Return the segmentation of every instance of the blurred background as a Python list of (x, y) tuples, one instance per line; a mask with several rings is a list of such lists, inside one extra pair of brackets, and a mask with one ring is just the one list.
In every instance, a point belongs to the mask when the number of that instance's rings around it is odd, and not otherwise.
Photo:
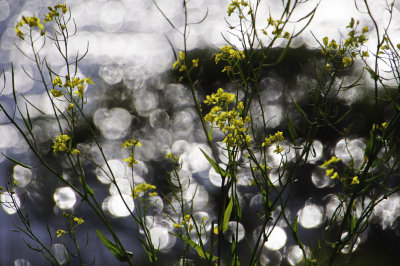
[[(110, 164), (122, 187), (129, 188), (130, 170), (122, 159), (130, 155), (120, 147), (124, 139), (139, 137), (143, 147), (136, 150), (135, 156), (139, 162), (134, 168), (136, 185), (143, 182), (156, 184), (163, 194), (168, 195), (165, 155), (169, 152), (181, 154), (182, 169), (180, 174), (191, 183), (184, 197), (194, 197), (195, 213), (200, 216), (215, 217), (215, 202), (220, 181), (198, 148), (209, 151), (187, 87), (175, 81), (171, 68), (174, 61), (174, 53), (183, 49), (183, 38), (163, 17), (151, 0), (70, 0), (65, 2), (70, 9), (78, 31), (69, 41), (71, 57), (89, 51), (76, 70), (78, 76), (91, 77), (95, 84), (85, 88), (88, 101), (86, 109), (98, 131)], [(98, 240), (93, 229), (102, 229), (89, 209), (71, 189), (67, 188), (41, 167), (18, 132), (8, 121), (4, 114), (0, 112), (0, 151), (30, 165), (32, 170), (17, 166), (0, 156), (0, 185), (4, 186), (11, 176), (18, 181), (15, 200), (28, 211), (35, 233), (49, 244), (46, 222), (51, 233), (66, 226), (61, 212), (73, 209), (76, 216), (84, 218), (86, 222), (79, 227), (81, 241), (89, 240), (83, 251), (86, 262), (96, 265), (116, 265), (116, 260)], [(334, 194), (337, 185), (317, 166), (334, 155), (346, 162), (352, 158), (357, 163), (362, 164), (372, 112), (368, 95), (371, 91), (371, 80), (362, 78), (363, 85), (340, 93), (335, 98), (336, 104), (343, 113), (351, 107), (354, 112), (338, 126), (343, 129), (352, 121), (356, 121), (346, 144), (345, 139), (335, 132), (323, 132), (314, 143), (314, 151), (297, 177), (293, 200), (289, 202), (288, 211), (291, 217), (299, 216), (300, 234), (307, 246), (313, 247), (326, 226), (326, 217), (331, 215), (340, 200)], [(264, 113), (269, 120), (268, 127), (273, 132), (286, 129), (286, 117), (301, 125), (301, 119), (291, 102), (290, 94), (297, 103), (307, 107), (308, 100), (307, 88), (312, 82), (305, 75), (312, 70), (313, 59), (318, 61), (320, 54), (319, 40), (326, 36), (338, 40), (352, 17), (360, 21), (361, 26), (373, 27), (360, 1), (338, 0), (334, 1), (322, 0), (312, 22), (302, 34), (293, 40), (290, 51), (281, 65), (265, 73), (260, 83)], [(4, 88), (0, 98), (0, 102), (12, 112), (14, 103), (11, 82), (11, 63), (14, 63), (15, 83), (20, 104), (26, 103), (35, 122), (34, 130), (43, 153), (49, 152), (48, 160), (67, 177), (73, 173), (62, 156), (52, 157), (52, 139), (59, 134), (49, 101), (41, 83), (30, 78), (40, 78), (35, 64), (19, 51), (30, 55), (29, 46), (17, 37), (14, 28), (22, 15), (43, 17), (48, 11), (47, 6), (57, 4), (49, 0), (0, 0), (0, 68), (3, 72), (0, 79), (0, 88)], [(219, 67), (214, 64), (213, 54), (228, 41), (240, 47), (238, 39), (229, 33), (225, 19), (234, 24), (236, 18), (227, 16), (226, 9), (231, 1), (191, 0), (188, 4), (189, 22), (197, 22), (207, 15), (203, 23), (190, 25), (187, 46), (189, 58), (199, 58), (204, 67), (203, 80), (198, 84), (197, 92), (200, 99), (222, 87), (226, 91), (233, 91), (233, 87)], [(361, 235), (350, 265), (400, 265), (400, 194), (394, 194), (378, 205), (371, 221), (372, 225)], [(115, 188), (98, 168), (88, 164), (84, 167), (90, 185), (109, 214), (124, 243), (134, 254), (134, 262), (139, 264), (146, 258), (136, 237), (140, 232), (128, 217), (129, 213), (118, 198)], [(24, 234), (10, 231), (21, 223), (12, 208), (4, 204), (0, 210), (0, 265), (43, 265), (45, 259), (27, 247), (23, 240)], [(277, 226), (261, 255), (260, 265), (297, 265), (302, 255), (282, 220)], [(152, 224), (150, 232), (158, 237), (162, 260), (167, 264), (175, 259), (182, 246), (168, 234), (173, 225), (161, 210), (169, 208), (160, 197), (153, 197), (149, 220)], [(260, 225), (256, 213), (260, 212), (262, 199), (250, 185), (249, 172), (239, 172), (239, 191), (246, 214), (240, 231), (243, 238), (252, 239)], [(182, 30), (185, 23), (181, 0), (158, 0), (158, 5), (178, 30)], [(78, 149), (100, 165), (105, 164), (85, 128), (81, 126), (76, 133), (79, 137)], [(53, 44), (48, 42), (41, 51), (56, 72), (65, 75), (66, 69)], [(269, 15), (282, 13), (282, 0), (263, 1), (257, 23), (264, 26)], [(379, 25), (385, 25), (390, 17), (385, 13), (386, 2), (378, 0), (370, 3)], [(391, 33), (392, 39), (400, 38), (400, 3), (395, 3)], [(319, 2), (311, 0), (301, 5), (293, 16), (300, 18), (311, 11)], [(350, 83), (356, 81), (363, 67), (356, 63), (352, 71), (346, 74), (344, 81)], [(53, 239), (52, 250), (62, 259), (66, 248), (59, 239)], [(383, 121), (388, 121), (394, 111), (390, 105), (378, 111)], [(272, 167), (278, 167), (280, 159), (271, 149), (269, 153)], [(294, 160), (296, 152), (283, 143), (289, 161)], [(371, 31), (367, 45), (373, 49), (376, 45), (376, 38)], [(282, 40), (274, 49), (278, 53), (286, 43)], [(3, 191), (1, 201), (10, 201), (10, 196)], [(302, 23), (294, 25), (289, 23), (287, 31), (300, 27)], [(279, 172), (271, 173), (271, 179), (278, 182)], [(222, 149), (219, 157), (223, 163), (227, 156)], [(261, 110), (253, 107), (252, 114), (260, 114)], [(222, 141), (222, 135), (215, 134), (214, 139)], [(129, 206), (134, 210), (135, 203), (132, 199)]]

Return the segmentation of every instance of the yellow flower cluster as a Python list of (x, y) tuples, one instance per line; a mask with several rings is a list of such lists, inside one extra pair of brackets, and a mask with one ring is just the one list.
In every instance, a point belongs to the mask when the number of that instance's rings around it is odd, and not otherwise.
[(57, 152), (67, 151), (68, 150), (67, 143), (70, 139), (71, 138), (67, 135), (60, 134), (60, 136), (56, 137), (55, 138), (53, 146), (52, 145), (54, 154)]
[[(140, 195), (138, 194), (142, 194), (142, 195), (152, 190), (155, 190), (156, 188), (157, 187), (151, 184), (146, 183), (142, 183), (138, 185), (133, 189), (133, 198), (135, 199)], [(156, 193), (158, 192), (151, 192), (147, 194), (150, 196), (150, 197), (159, 195)]]
[[(73, 214), (69, 214), (65, 212), (63, 212), (63, 216), (70, 222), (71, 226), (71, 230), (74, 231), (75, 228), (85, 222), (83, 218), (79, 218), (74, 216)], [(62, 236), (63, 235), (67, 233), (65, 230), (64, 230), (61, 229), (56, 231), (57, 235), (57, 238)]]
[(62, 236), (62, 235), (66, 234), (66, 231), (62, 230), (58, 230), (56, 231), (57, 235), (57, 238)]
[(361, 32), (362, 33), (357, 35), (356, 29), (359, 24), (359, 22), (358, 20), (355, 22), (354, 18), (351, 18), (351, 20), (349, 24), (346, 28), (350, 28), (352, 30), (348, 33), (348, 37), (345, 41), (343, 46), (358, 47), (363, 44), (368, 40), (365, 35), (369, 30), (368, 27), (364, 27)]
[(348, 57), (344, 57), (342, 60), (344, 67), (351, 65), (353, 63), (353, 59)]
[(179, 51), (179, 58), (174, 62), (172, 66), (173, 68), (174, 69), (180, 67), (179, 70), (181, 72), (185, 71), (187, 68), (185, 64), (185, 53), (181, 51)]
[(134, 156), (134, 153), (131, 153), (129, 157), (124, 159), (125, 162), (127, 162), (129, 167), (131, 167), (134, 165), (132, 164), (136, 164), (139, 163), (135, 160)]
[(326, 176), (330, 176), (331, 179), (335, 179), (339, 178), (339, 176), (338, 172), (335, 171), (334, 168), (331, 168), (333, 164), (335, 164), (341, 160), (333, 155), (330, 160), (324, 162), (320, 167), (325, 168), (330, 168), (328, 169), (327, 169), (325, 174)]
[[(240, 9), (240, 6), (242, 6), (242, 8), (249, 6), (248, 2), (243, 0), (239, 2), (240, 1), (234, 0), (229, 4), (227, 12), (228, 16), (232, 16), (231, 15), (236, 9)], [(249, 12), (248, 11), (249, 15), (251, 12), (251, 8)]]
[(373, 131), (378, 130), (383, 130), (387, 128), (388, 124), (387, 122), (383, 122), (380, 126), (375, 124), (373, 124), (372, 129)]
[(75, 217), (74, 216), (73, 221), (77, 223), (77, 225), (79, 225), (85, 222), (82, 218)]
[(290, 33), (286, 31), (284, 32), (283, 30), (284, 26), (284, 22), (280, 19), (275, 20), (271, 17), (270, 16), (267, 20), (268, 24), (266, 29), (264, 29), (261, 30), (264, 35), (268, 35), (267, 29), (270, 25), (271, 26), (274, 28), (271, 34), (278, 38), (282, 37), (282, 32), (283, 34), (283, 38), (289, 39), (290, 37)]
[(61, 14), (56, 10), (60, 9), (64, 15), (66, 13), (68, 9), (67, 10), (66, 4), (58, 4), (53, 7), (48, 7), (49, 11), (51, 12), (47, 13), (43, 21), (43, 24), (41, 23), (40, 18), (34, 16), (30, 17), (26, 17), (22, 16), (22, 18), (17, 24), (15, 28), (16, 34), (19, 38), (24, 39), (24, 34), (20, 28), (21, 27), (26, 24), (31, 28), (35, 28), (36, 27), (40, 29), (42, 37), (44, 34), (45, 36), (44, 24), (48, 22), (53, 20), (53, 18), (58, 16)]
[(242, 102), (238, 103), (236, 108), (229, 111), (229, 104), (235, 102), (235, 95), (231, 93), (226, 93), (221, 87), (218, 91), (210, 96), (206, 96), (205, 104), (214, 106), (210, 111), (204, 118), (205, 121), (217, 126), (225, 135), (225, 139), (222, 141), (230, 147), (237, 145), (244, 145), (242, 144), (251, 145), (251, 137), (246, 133), (249, 131), (249, 127), (245, 126), (245, 124), (250, 122), (250, 118), (247, 116), (243, 117), (242, 113), (244, 106)]
[(39, 18), (34, 16), (30, 17), (26, 17), (22, 16), (22, 18), (17, 24), (15, 28), (16, 34), (19, 38), (24, 39), (24, 35), (21, 29), (19, 28), (26, 24), (31, 28), (37, 27), (40, 29), (42, 37), (45, 34), (44, 27)]
[[(88, 78), (84, 78), (82, 79), (78, 77), (74, 77), (73, 76), (72, 81), (68, 75), (65, 78), (65, 82), (64, 84), (59, 76), (55, 77), (52, 82), (53, 86), (55, 87), (57, 86), (67, 88), (71, 90), (76, 87), (78, 89), (74, 92), (79, 98), (83, 98), (84, 90), (84, 86), (90, 84), (94, 84), (90, 76)], [(53, 97), (61, 97), (64, 93), (60, 90), (56, 89), (52, 89), (50, 92), (52, 93)]]
[[(189, 214), (188, 214), (186, 215), (185, 215), (181, 223), (176, 223), (174, 224), (174, 228), (178, 228), (179, 229), (183, 227), (184, 226), (188, 226), (188, 228), (189, 232), (193, 230), (194, 226), (191, 222), (190, 223), (191, 218)], [(207, 218), (208, 217), (203, 217), (201, 221), (202, 222), (204, 222)]]
[(178, 163), (179, 159), (178, 156), (174, 155), (170, 152), (166, 155), (166, 159), (167, 159), (172, 162), (174, 163)]
[(269, 137), (267, 138), (265, 138), (265, 140), (262, 144), (263, 147), (267, 145), (270, 145), (275, 144), (279, 142), (284, 140), (283, 133), (281, 131), (277, 131), (274, 135), (269, 135)]
[(277, 131), (274, 135), (269, 135), (269, 137), (267, 138), (264, 139), (266, 140), (262, 143), (262, 147), (266, 147), (265, 146), (274, 144), (276, 145), (276, 149), (273, 152), (277, 154), (282, 153), (284, 149), (277, 143), (280, 142), (284, 140), (283, 134), (281, 131)]
[(58, 10), (62, 10), (60, 11), (64, 14), (68, 11), (68, 7), (67, 9), (66, 4), (58, 4), (53, 7), (51, 7), (49, 6), (48, 8), (50, 12), (46, 14), (46, 16), (44, 20), (44, 23), (51, 21), (55, 18), (53, 17), (58, 17), (60, 14)]
[[(181, 51), (179, 51), (179, 58), (172, 64), (173, 69), (175, 69), (179, 67), (179, 71), (182, 72), (186, 70), (187, 68), (186, 64), (185, 63), (185, 53)], [(193, 59), (192, 62), (192, 67), (189, 71), (194, 68), (198, 67), (199, 63), (199, 59)]]
[(340, 161), (340, 159), (334, 156), (332, 156), (330, 160), (326, 161), (324, 161), (324, 163), (320, 166), (323, 168), (327, 168), (331, 165), (336, 163)]
[[(352, 29), (348, 32), (347, 37), (342, 44), (338, 45), (336, 41), (333, 39), (329, 42), (328, 36), (322, 39), (323, 45), (322, 51), (321, 49), (322, 54), (332, 56), (332, 58), (338, 57), (342, 61), (344, 68), (353, 64), (355, 58), (359, 55), (363, 58), (368, 57), (369, 55), (368, 51), (362, 51), (361, 47), (364, 43), (368, 41), (365, 34), (369, 31), (368, 27), (362, 28), (361, 32), (357, 32), (357, 26), (359, 25), (359, 21), (355, 21), (352, 17), (349, 24), (346, 28)], [(331, 69), (331, 65), (327, 64), (327, 69)]]
[(208, 105), (216, 105), (224, 107), (227, 107), (229, 104), (234, 102), (235, 100), (235, 95), (231, 93), (227, 93), (221, 88), (220, 87), (217, 91), (217, 93), (213, 93), (211, 96), (209, 95), (206, 96), (206, 100), (204, 100), (204, 103)]
[(232, 46), (224, 46), (220, 48), (220, 52), (215, 55), (215, 60), (216, 64), (218, 64), (220, 60), (230, 61), (237, 60), (241, 60), (245, 58), (244, 52), (242, 51), (235, 50)]
[(130, 140), (126, 140), (121, 146), (122, 148), (133, 147), (137, 146), (141, 147), (143, 145), (141, 144), (139, 139), (134, 139), (134, 138)]
[(53, 142), (53, 146), (52, 146), (54, 154), (55, 154), (58, 152), (71, 152), (71, 154), (78, 155), (80, 154), (80, 151), (77, 149), (70, 149), (68, 145), (67, 145), (70, 139), (71, 138), (67, 135), (61, 134), (59, 136), (55, 137), (55, 139)]
[(359, 184), (360, 182), (358, 178), (358, 176), (354, 176), (351, 183), (353, 185)]
[(60, 90), (55, 89), (51, 89), (51, 91), (50, 91), (54, 98), (55, 97), (61, 97), (63, 94), (64, 93)]
[(124, 159), (125, 162), (128, 162), (128, 166), (131, 167), (134, 165), (132, 164), (137, 164), (137, 162), (134, 157), (134, 148), (137, 146), (141, 147), (142, 145), (139, 140), (140, 139), (134, 139), (134, 138), (130, 140), (126, 140), (121, 146), (123, 148), (127, 148), (131, 147), (132, 148), (132, 152), (129, 157)]

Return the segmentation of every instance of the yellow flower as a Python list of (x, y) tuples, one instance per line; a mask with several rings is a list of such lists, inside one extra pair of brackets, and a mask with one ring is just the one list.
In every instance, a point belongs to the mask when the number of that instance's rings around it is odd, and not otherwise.
[(175, 223), (174, 226), (174, 228), (178, 228), (178, 229), (182, 228), (182, 225), (180, 224)]
[(329, 43), (328, 47), (332, 49), (336, 50), (338, 46), (335, 40), (333, 40)]
[(388, 125), (388, 123), (387, 122), (383, 122), (381, 125), (383, 129), (386, 129)]
[(79, 225), (85, 222), (82, 218), (74, 217), (74, 219), (73, 220)]
[(22, 38), (20, 39), (24, 39), (23, 35), (24, 35), (22, 31), (20, 30), (18, 26), (16, 26), (15, 29), (17, 37)]
[(345, 67), (350, 65), (354, 62), (353, 61), (352, 59), (348, 57), (344, 57), (342, 60), (343, 63)]
[(148, 193), (149, 197), (159, 196), (158, 195), (158, 193), (156, 192), (150, 192), (152, 193)]
[(186, 65), (181, 65), (180, 69), (178, 70), (181, 72), (185, 71), (187, 69)]
[(368, 51), (362, 51), (361, 57), (369, 57), (369, 55)]
[(142, 145), (139, 140), (140, 139), (134, 139), (134, 138), (130, 140), (127, 140), (123, 143), (121, 147), (123, 148), (132, 147), (132, 146), (135, 147), (136, 145), (140, 147), (142, 146)]
[(51, 91), (50, 91), (54, 98), (55, 97), (59, 97), (63, 95), (62, 91), (61, 90), (51, 89)]
[(136, 199), (139, 195), (139, 193), (145, 193), (151, 190), (155, 190), (156, 188), (157, 187), (151, 184), (146, 183), (142, 183), (138, 185), (133, 189), (133, 198)]
[(67, 151), (68, 147), (67, 148), (67, 143), (70, 139), (71, 138), (67, 135), (60, 134), (57, 138), (56, 136), (52, 146), (54, 154), (57, 152), (62, 151)]
[(283, 133), (281, 131), (277, 131), (274, 135), (269, 135), (269, 137), (267, 138), (264, 139), (266, 140), (262, 143), (262, 147), (267, 146), (265, 145), (270, 145), (275, 143), (275, 144), (279, 142), (284, 140)]
[(327, 168), (332, 164), (334, 164), (340, 161), (340, 159), (334, 156), (332, 156), (330, 160), (324, 162), (321, 166), (323, 168)]
[(193, 67), (198, 67), (199, 61), (199, 59), (193, 59), (192, 61)]
[(62, 236), (62, 235), (66, 234), (66, 231), (62, 230), (58, 230), (56, 231), (57, 233), (57, 238)]
[(62, 86), (62, 82), (60, 77), (58, 76), (56, 76), (52, 82), (52, 83), (54, 86), (59, 85), (57, 86)]
[(81, 152), (77, 149), (74, 149), (70, 152), (75, 155), (79, 155), (80, 153)]
[(339, 177), (338, 173), (337, 172), (333, 172), (335, 173), (331, 176), (331, 179), (335, 179)]
[(90, 75), (88, 78), (84, 78), (84, 80), (86, 83), (87, 84), (93, 84), (94, 86), (94, 82), (92, 81)]
[(289, 39), (290, 37), (290, 33), (286, 31), (284, 34), (283, 38)]
[(334, 170), (332, 167), (331, 169), (327, 169), (325, 175), (327, 176), (331, 176), (333, 174)]
[(185, 58), (185, 53), (181, 51), (179, 51), (179, 58), (183, 61)]
[(78, 85), (77, 88), (79, 90), (73, 92), (76, 94), (77, 94), (78, 98), (83, 98), (84, 91), (84, 87), (81, 83), (81, 85)]
[(135, 164), (139, 163), (134, 159), (134, 154), (131, 154), (130, 157), (124, 159), (125, 162), (128, 162), (128, 166), (131, 167), (132, 167), (134, 163)]
[(71, 110), (74, 106), (74, 104), (70, 103), (67, 109), (67, 110)]
[(244, 52), (233, 49), (232, 46), (224, 46), (220, 48), (220, 52), (215, 55), (215, 61), (217, 65), (220, 60), (230, 61), (237, 60), (239, 60), (245, 58)]
[(173, 68), (174, 69), (178, 67), (179, 65), (180, 67), (180, 63), (179, 59), (175, 61), (172, 66)]
[(218, 226), (216, 226), (215, 228), (214, 226), (213, 233), (217, 235), (219, 234)]
[(277, 154), (281, 153), (284, 149), (278, 144), (276, 144), (276, 148), (273, 152)]
[(352, 185), (357, 184), (361, 183), (360, 182), (358, 179), (358, 176), (354, 176), (351, 183)]

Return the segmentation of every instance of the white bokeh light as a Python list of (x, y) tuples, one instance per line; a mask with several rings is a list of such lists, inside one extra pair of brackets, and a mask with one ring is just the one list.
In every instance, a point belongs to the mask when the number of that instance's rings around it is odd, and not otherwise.
[(74, 206), (76, 202), (76, 196), (74, 191), (69, 187), (59, 187), (61, 188), (57, 188), (53, 195), (54, 201), (55, 201), (57, 206), (61, 209), (72, 209)]

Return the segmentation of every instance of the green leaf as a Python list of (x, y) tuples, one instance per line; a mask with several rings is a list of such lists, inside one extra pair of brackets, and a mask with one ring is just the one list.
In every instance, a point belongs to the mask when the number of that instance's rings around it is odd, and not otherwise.
[(218, 173), (225, 177), (227, 176), (230, 177), (230, 174), (217, 165), (207, 154), (205, 151), (200, 148), (201, 151), (206, 158), (217, 173)]
[(84, 178), (85, 177), (80, 177), (81, 183), (84, 189), (85, 193), (90, 195), (94, 195), (94, 192), (89, 186)]
[(223, 221), (223, 226), (222, 231), (224, 232), (228, 230), (228, 225), (230, 218), (233, 206), (233, 197), (231, 197), (230, 201), (226, 209), (225, 209)]
[(370, 137), (368, 142), (366, 146), (364, 156), (369, 159), (373, 152), (374, 140), (374, 134), (372, 130), (370, 132)]
[(208, 137), (211, 142), (213, 139), (212, 135), (213, 133), (213, 126), (211, 126), (209, 132), (208, 133)]
[(398, 110), (396, 111), (400, 111), (400, 104), (399, 106), (396, 102), (392, 101), (392, 105)]
[(6, 155), (7, 154), (2, 153), (3, 157), (4, 156), (11, 161), (25, 168), (30, 169), (31, 169), (31, 167), (27, 165), (22, 163), (15, 159)]
[(90, 195), (94, 195), (94, 191), (91, 189), (87, 183), (85, 183), (85, 189), (86, 193)]
[(288, 130), (290, 134), (292, 140), (294, 143), (297, 138), (298, 138), (295, 127), (291, 119), (289, 117), (287, 120), (288, 126)]
[(215, 260), (219, 258), (217, 257), (216, 257), (204, 251), (201, 247), (201, 246), (196, 243), (190, 239), (184, 236), (181, 236), (170, 232), (170, 234), (185, 241), (188, 245), (194, 248), (200, 257), (205, 259), (214, 261)]
[(351, 216), (350, 221), (350, 225), (349, 234), (351, 235), (353, 234), (356, 227), (357, 221), (355, 217), (353, 216)]
[[(127, 259), (124, 255), (120, 248), (111, 241), (98, 230), (96, 230), (96, 234), (97, 234), (101, 241), (110, 251), (119, 261), (127, 261)], [(125, 252), (130, 256), (128, 257), (132, 257), (133, 254), (130, 252)]]
[(293, 232), (297, 234), (298, 232), (298, 216), (296, 216), (293, 224)]
[(371, 68), (367, 67), (366, 68), (366, 69), (369, 73), (372, 79), (375, 80), (377, 77), (376, 73)]

